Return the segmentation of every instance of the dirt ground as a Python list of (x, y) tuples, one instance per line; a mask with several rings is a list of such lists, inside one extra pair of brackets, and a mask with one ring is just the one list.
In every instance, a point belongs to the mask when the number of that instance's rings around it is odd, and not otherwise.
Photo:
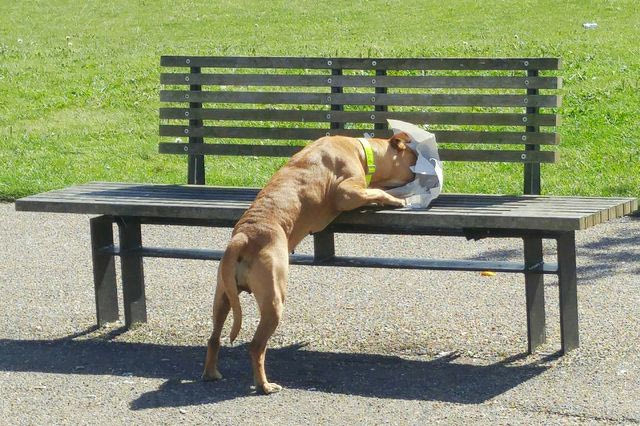
[[(527, 356), (524, 281), (521, 275), (501, 274), (489, 278), (476, 273), (292, 267), (283, 321), (272, 339), (266, 356), (269, 379), (285, 386), (282, 392), (267, 397), (254, 394), (246, 346), (258, 321), (252, 297), (243, 295), (244, 326), (234, 346), (225, 339), (220, 368), (225, 379), (210, 384), (199, 381), (210, 324), (210, 313), (217, 262), (145, 259), (148, 322), (126, 332), (120, 322), (96, 329), (87, 216), (14, 212), (14, 204), (0, 204), (0, 421), (5, 424), (178, 424), (425, 424), (640, 423), (640, 218), (625, 218), (577, 233), (581, 349), (560, 357), (557, 277), (545, 276), (548, 341), (537, 354)], [(472, 243), (460, 238), (337, 235), (337, 251), (342, 254), (521, 260), (521, 240), (484, 240)], [(150, 226), (142, 230), (145, 244), (161, 246), (223, 248), (230, 230)], [(554, 243), (545, 244), (545, 259), (554, 261)], [(304, 241), (298, 252), (310, 252), (311, 241)]]

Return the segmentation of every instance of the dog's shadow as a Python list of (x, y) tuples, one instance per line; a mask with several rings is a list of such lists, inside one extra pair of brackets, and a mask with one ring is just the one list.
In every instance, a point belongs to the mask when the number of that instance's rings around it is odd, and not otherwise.
[[(525, 355), (511, 357), (490, 365), (479, 365), (460, 362), (455, 354), (429, 360), (410, 360), (388, 355), (323, 352), (308, 350), (299, 344), (267, 351), (267, 372), (272, 380), (289, 389), (364, 396), (368, 397), (416, 400), (431, 400), (469, 404), (478, 404), (505, 392), (545, 371), (549, 367), (539, 363), (516, 365), (512, 362)], [(246, 346), (223, 347), (220, 356), (220, 369), (225, 378), (215, 382), (202, 382), (200, 378), (205, 347), (177, 346), (66, 338), (57, 340), (16, 340), (0, 339), (0, 371), (40, 372), (64, 374), (108, 375), (167, 379), (157, 390), (144, 393), (129, 405), (135, 410), (160, 407), (178, 407), (212, 403), (251, 395), (252, 376)]]

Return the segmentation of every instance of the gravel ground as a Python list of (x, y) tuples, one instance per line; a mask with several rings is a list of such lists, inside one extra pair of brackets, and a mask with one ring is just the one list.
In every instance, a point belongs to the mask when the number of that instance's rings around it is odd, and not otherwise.
[[(85, 424), (160, 423), (266, 424), (335, 423), (447, 424), (472, 423), (513, 424), (550, 423), (640, 423), (640, 219), (624, 218), (577, 234), (581, 349), (558, 358), (559, 338), (556, 277), (546, 276), (548, 343), (535, 355), (527, 356), (523, 276), (507, 274), (485, 277), (477, 273), (292, 267), (283, 321), (270, 343), (267, 359), (268, 376), (286, 389), (269, 397), (256, 396), (251, 387), (251, 376), (246, 347), (258, 320), (252, 297), (243, 295), (244, 325), (237, 343), (231, 346), (226, 339), (221, 355), (222, 382), (199, 382), (208, 334), (216, 262), (145, 259), (149, 322), (125, 333), (120, 322), (96, 329), (87, 216), (14, 212), (13, 204), (0, 204), (0, 390), (0, 424), (80, 423)], [(471, 243), (459, 238), (337, 235), (337, 251), (344, 254), (409, 256), (417, 254), (464, 259), (521, 258), (521, 243), (517, 240), (485, 240)], [(148, 245), (224, 248), (230, 230), (149, 226), (142, 231)], [(552, 261), (554, 247), (549, 241), (544, 251)], [(299, 252), (310, 252), (311, 240), (302, 243)]]

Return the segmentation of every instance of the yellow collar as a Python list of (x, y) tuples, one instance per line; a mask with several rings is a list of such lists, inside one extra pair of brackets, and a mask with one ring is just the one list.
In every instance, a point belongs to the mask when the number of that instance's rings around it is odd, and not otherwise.
[(372, 175), (374, 174), (376, 170), (375, 159), (374, 155), (373, 150), (368, 140), (364, 138), (358, 138), (359, 141), (365, 153), (365, 157), (367, 166), (367, 170), (365, 176), (367, 186), (371, 185), (370, 184)]

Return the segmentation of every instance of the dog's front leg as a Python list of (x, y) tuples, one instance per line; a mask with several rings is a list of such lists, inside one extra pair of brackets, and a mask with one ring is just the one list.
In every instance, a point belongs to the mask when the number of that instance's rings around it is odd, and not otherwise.
[(364, 188), (357, 178), (353, 178), (343, 181), (338, 187), (336, 193), (336, 208), (340, 211), (346, 211), (361, 207), (368, 204), (375, 204), (388, 205), (402, 207), (406, 205), (405, 201), (391, 195), (380, 189), (372, 188)]

